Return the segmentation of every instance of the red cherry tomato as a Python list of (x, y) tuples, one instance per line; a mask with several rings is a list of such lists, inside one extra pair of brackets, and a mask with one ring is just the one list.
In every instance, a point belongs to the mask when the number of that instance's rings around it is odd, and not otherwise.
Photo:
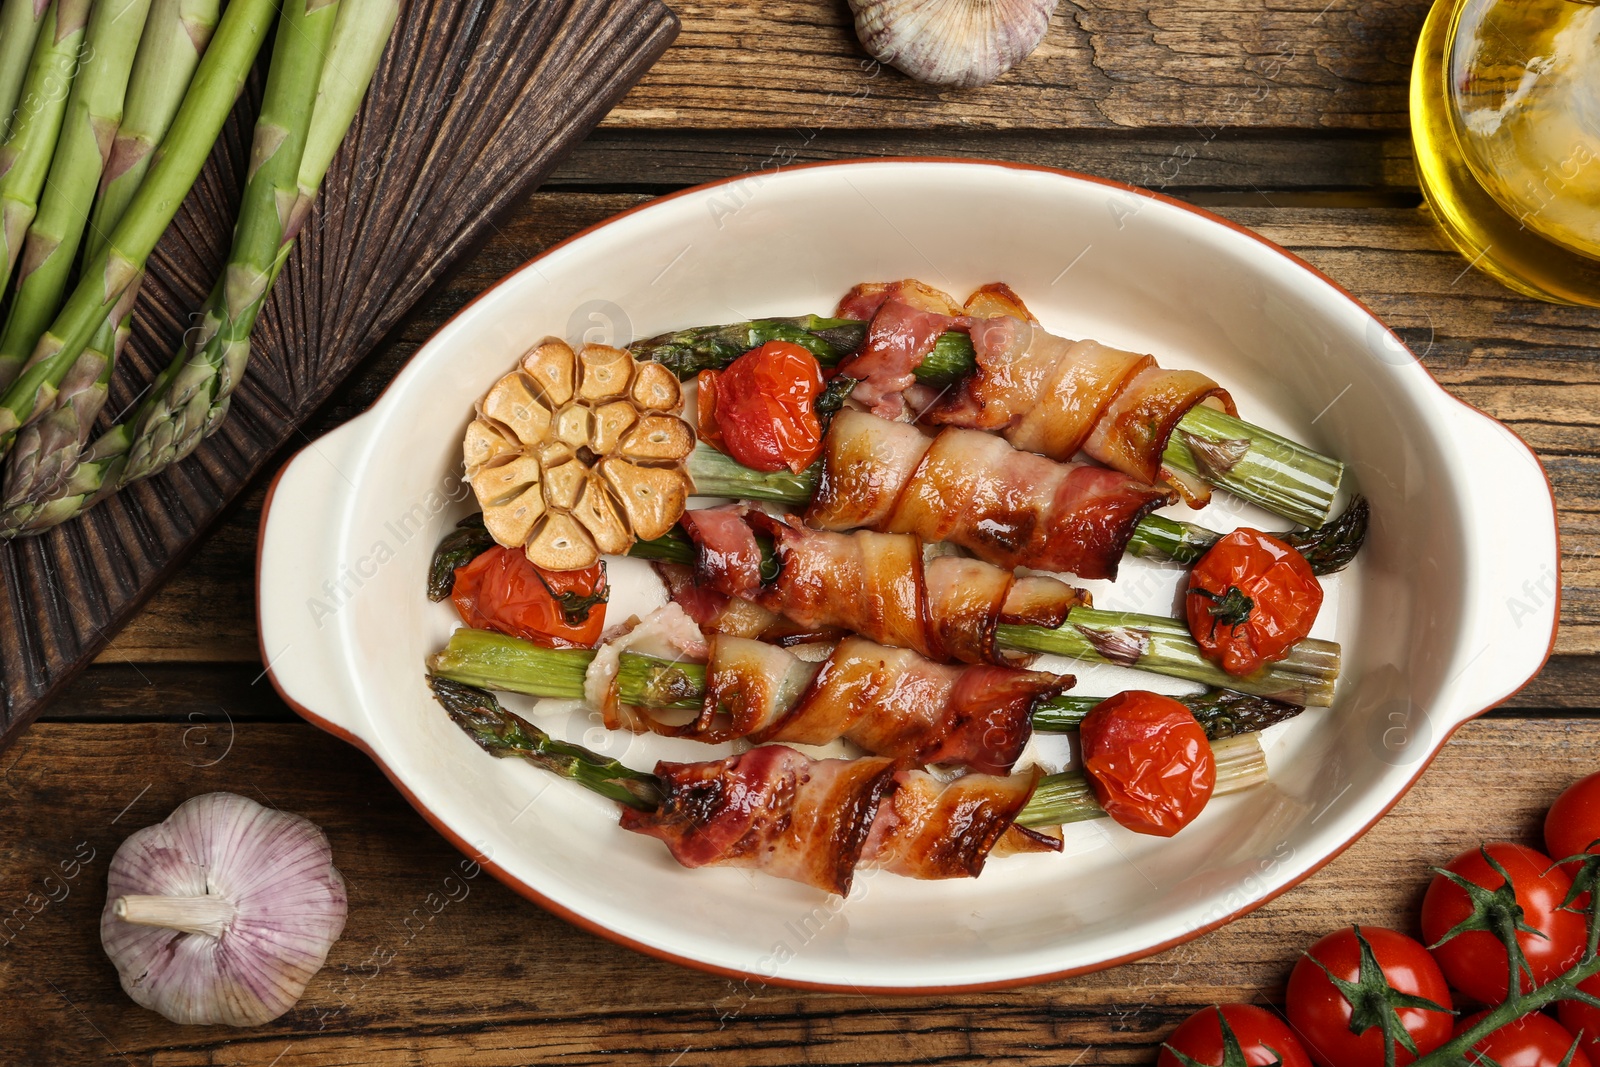
[(1127, 691), (1096, 704), (1080, 725), (1080, 738), (1084, 766), (1100, 804), (1118, 823), (1136, 832), (1169, 838), (1191, 822), (1207, 804), (1215, 786), (1215, 759), (1204, 731), (1185, 706), (1168, 697), (1145, 691)]
[[(1543, 854), (1515, 843), (1495, 843), (1457, 855), (1445, 869), (1485, 889), (1498, 890), (1507, 882), (1485, 859), (1485, 853), (1509, 874), (1516, 905), (1523, 909), (1522, 921), (1545, 936), (1518, 932), (1516, 939), (1528, 961), (1534, 983), (1541, 986), (1569, 967), (1584, 949), (1586, 926), (1585, 916), (1561, 908), (1572, 881)], [(1508, 995), (1508, 964), (1505, 949), (1493, 933), (1475, 930), (1462, 933), (1440, 945), (1443, 936), (1473, 912), (1467, 892), (1441, 875), (1433, 876), (1422, 905), (1421, 930), (1451, 986), (1485, 1003), (1500, 1003)], [(1519, 982), (1526, 990), (1527, 974)]]
[[(1573, 1001), (1563, 1000), (1557, 1004), (1557, 1014), (1560, 1022), (1567, 1030), (1580, 1038), (1582, 1049), (1592, 1061), (1600, 1061), (1600, 1009)], [(1583, 981), (1577, 988), (1593, 996), (1600, 996), (1600, 974)]]
[(535, 642), (546, 647), (594, 647), (604, 627), (608, 589), (604, 561), (580, 570), (558, 572), (544, 570), (528, 560), (523, 552), (496, 545), (456, 570), (452, 598), (465, 625), (479, 629), (489, 629)]
[(1309, 564), (1297, 550), (1272, 536), (1250, 528), (1242, 528), (1220, 539), (1191, 570), (1185, 608), (1191, 632), (1207, 656), (1235, 676), (1249, 675), (1264, 663), (1282, 659), (1293, 645), (1309, 633), (1323, 600), (1323, 591)]
[[(1574, 1043), (1574, 1035), (1553, 1019), (1536, 1012), (1517, 1019), (1494, 1031), (1472, 1046), (1473, 1050), (1501, 1067), (1560, 1067)], [(1454, 1032), (1459, 1035), (1480, 1021), (1488, 1012), (1480, 1012), (1460, 1019)], [(1580, 1046), (1568, 1067), (1591, 1067), (1591, 1061)], [(1474, 1057), (1468, 1057), (1468, 1062), (1480, 1062)]]
[(814, 404), (823, 387), (822, 369), (813, 355), (798, 345), (783, 341), (770, 341), (738, 357), (723, 372), (701, 371), (697, 378), (697, 412), (701, 438), (749, 468), (770, 472), (786, 468), (798, 474), (812, 464), (821, 452), (822, 426)]
[(1310, 1067), (1310, 1059), (1292, 1031), (1272, 1012), (1252, 1005), (1229, 1004), (1203, 1009), (1192, 1015), (1175, 1029), (1165, 1043), (1158, 1057), (1157, 1067), (1183, 1067), (1182, 1061), (1172, 1053), (1174, 1049), (1205, 1067), (1223, 1067), (1225, 1049), (1219, 1015), (1224, 1019), (1237, 1040), (1243, 1055), (1243, 1063), (1249, 1067), (1264, 1067), (1281, 1061), (1283, 1067)]
[[(1567, 788), (1556, 800), (1548, 811), (1544, 826), (1544, 835), (1548, 854), (1557, 860), (1587, 852), (1600, 852), (1600, 847), (1590, 847), (1600, 841), (1600, 772), (1580, 780)], [(1580, 863), (1563, 865), (1570, 876), (1582, 868)]]
[[(1341, 929), (1322, 938), (1297, 962), (1288, 983), (1286, 1013), (1289, 1021), (1313, 1059), (1322, 1067), (1381, 1067), (1385, 1062), (1385, 1040), (1379, 1023), (1358, 1034), (1351, 1031), (1352, 1001), (1328, 976), (1360, 986), (1365, 979), (1379, 988), (1385, 984), (1396, 992), (1418, 996), (1440, 1005), (1444, 1012), (1410, 1007), (1391, 1008), (1377, 1000), (1363, 1002), (1364, 1017), (1371, 1018), (1369, 1013), (1395, 1010), (1395, 1017), (1423, 1056), (1444, 1044), (1452, 1036), (1452, 1001), (1443, 973), (1423, 945), (1408, 936), (1379, 926)], [(1417, 1058), (1396, 1042), (1395, 1064), (1402, 1067)], [(1366, 975), (1362, 975), (1362, 954), (1358, 931), (1372, 952)]]

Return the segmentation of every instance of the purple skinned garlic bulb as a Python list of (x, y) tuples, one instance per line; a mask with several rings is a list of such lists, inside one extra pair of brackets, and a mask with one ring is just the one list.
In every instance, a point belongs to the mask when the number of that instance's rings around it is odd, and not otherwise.
[(858, 38), (873, 58), (895, 67), (917, 81), (933, 85), (970, 88), (992, 83), (1035, 50), (1044, 37), (1058, 0), (850, 0)]
[(261, 1025), (292, 1009), (344, 929), (348, 897), (325, 834), (307, 819), (266, 807), (239, 795), (219, 792), (195, 797), (180, 805), (165, 821), (139, 830), (125, 840), (110, 863), (107, 902), (101, 918), (102, 945), (119, 972), (122, 988), (135, 1002), (181, 1024)]

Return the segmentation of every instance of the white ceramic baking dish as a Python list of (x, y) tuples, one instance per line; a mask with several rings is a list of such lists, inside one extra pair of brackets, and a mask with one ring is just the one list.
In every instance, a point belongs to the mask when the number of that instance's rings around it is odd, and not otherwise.
[[(1516, 691), (1546, 660), (1557, 622), (1557, 534), (1551, 490), (1532, 452), (1504, 426), (1447, 395), (1391, 332), (1331, 280), (1262, 238), (1198, 209), (1114, 183), (1041, 168), (948, 161), (882, 161), (798, 168), (695, 188), (630, 211), (545, 252), (466, 307), (422, 348), (373, 409), (302, 450), (281, 472), (262, 523), (258, 590), (262, 651), (281, 695), (311, 721), (367, 751), (433, 826), (523, 894), (579, 924), (647, 952), (734, 976), (808, 986), (912, 992), (998, 986), (1078, 973), (1154, 952), (1230, 920), (1296, 884), (1347, 846), (1395, 803), (1457, 726)], [(423, 660), (456, 625), (450, 608), (424, 599), (424, 575), (434, 543), (468, 508), (459, 480), (459, 440), (475, 398), (537, 339), (550, 334), (616, 343), (683, 325), (828, 310), (853, 283), (913, 276), (960, 295), (983, 282), (1006, 280), (1052, 331), (1159, 354), (1166, 365), (1200, 367), (1231, 388), (1244, 416), (1342, 457), (1373, 507), (1370, 539), (1357, 566), (1335, 579), (1317, 633), (1343, 642), (1346, 666), (1335, 708), (1308, 712), (1266, 734), (1273, 784), (1216, 802), (1175, 840), (1144, 839), (1105, 822), (1068, 827), (1065, 854), (997, 859), (979, 880), (929, 883), (865, 874), (847, 901), (746, 871), (678, 868), (658, 842), (620, 831), (612, 805), (517, 761), (493, 761), (448, 722), (423, 685)], [(613, 751), (635, 765), (715, 754), (688, 741), (610, 736), (566, 705), (536, 713), (553, 733)], [(1172, 612), (1178, 572), (1132, 563), (1115, 586), (1095, 585), (1101, 606)], [(647, 568), (631, 559), (613, 565), (613, 620), (660, 600)], [(1104, 667), (1080, 673), (1080, 692), (1107, 693), (1151, 678)], [(1220, 527), (1271, 520), (1219, 498), (1199, 520)]]

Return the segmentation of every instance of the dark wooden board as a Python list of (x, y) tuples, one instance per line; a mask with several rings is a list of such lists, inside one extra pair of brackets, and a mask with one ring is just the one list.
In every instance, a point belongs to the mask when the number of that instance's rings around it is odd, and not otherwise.
[[(360, 117), (330, 174), (317, 214), (290, 260), (254, 336), (255, 356), (223, 429), (188, 460), (43, 537), (0, 546), (0, 745), (14, 738), (50, 694), (106, 644), (111, 634), (174, 568), (197, 537), (235, 496), (289, 444), (306, 439), (295, 431), (355, 365), (452, 264), (495, 228), (495, 219), (524, 196), (666, 48), (676, 31), (676, 18), (656, 0), (415, 0), (407, 5)], [(166, 361), (225, 258), (252, 120), (247, 93), (195, 189), (153, 259), (128, 358), (109, 407), (118, 411)]]
[[(1283, 984), (1299, 952), (1323, 933), (1353, 922), (1412, 928), (1430, 866), (1490, 838), (1536, 842), (1542, 810), (1566, 782), (1593, 771), (1600, 721), (1591, 716), (1557, 722), (1484, 720), (1465, 726), (1394, 812), (1325, 871), (1249, 917), (1148, 960), (1067, 981), (1006, 992), (907, 998), (792, 992), (716, 978), (658, 961), (573, 928), (479, 873), (419, 818), (363, 754), (305, 724), (215, 724), (206, 732), (187, 722), (93, 725), (41, 723), (0, 759), (0, 788), (10, 825), (0, 845), (0, 943), (0, 1061), (11, 1067), (190, 1067), (415, 1067), (528, 1067), (547, 1064), (676, 1067), (820, 1064), (1100, 1066), (1152, 1062), (1156, 1046), (1184, 1016), (1206, 1004), (1241, 1000), (1281, 1005)], [(127, 1000), (98, 942), (110, 855), (132, 830), (164, 818), (182, 799), (220, 788), (305, 815), (325, 828), (350, 889), (349, 925), (297, 1008), (279, 1022), (246, 1030), (174, 1026)], [(93, 854), (68, 881), (59, 865)], [(602, 838), (591, 862), (605, 862)]]

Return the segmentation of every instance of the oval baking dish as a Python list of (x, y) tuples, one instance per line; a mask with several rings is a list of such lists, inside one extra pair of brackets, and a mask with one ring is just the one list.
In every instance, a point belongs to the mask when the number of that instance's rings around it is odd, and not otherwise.
[[(300, 451), (278, 476), (263, 519), (258, 574), (262, 651), (278, 691), (308, 719), (367, 751), (434, 826), (520, 892), (579, 924), (647, 952), (737, 977), (814, 987), (904, 992), (994, 987), (1079, 973), (1154, 952), (1233, 919), (1309, 876), (1395, 804), (1457, 726), (1518, 690), (1548, 657), (1557, 618), (1558, 552), (1553, 497), (1536, 457), (1504, 426), (1446, 394), (1393, 334), (1338, 286), (1287, 252), (1227, 221), (1149, 192), (1064, 172), (1001, 164), (897, 160), (802, 167), (694, 188), (627, 212), (547, 251), (468, 305), (421, 349), (373, 409)], [(1342, 641), (1346, 664), (1334, 708), (1310, 711), (1266, 734), (1272, 784), (1220, 800), (1178, 838), (1160, 841), (1094, 822), (1068, 827), (1065, 855), (1007, 857), (961, 884), (863, 876), (847, 901), (739, 870), (681, 869), (652, 841), (617, 830), (615, 807), (520, 763), (490, 760), (441, 713), (424, 684), (423, 660), (453, 629), (452, 613), (422, 596), (428, 559), (440, 536), (471, 507), (460, 481), (460, 438), (475, 399), (543, 335), (617, 343), (686, 325), (827, 310), (857, 281), (917, 277), (952, 292), (1003, 279), (1054, 333), (1092, 338), (1206, 371), (1231, 389), (1247, 417), (1343, 459), (1372, 508), (1372, 531), (1359, 563), (1333, 581), (1316, 635)], [(646, 769), (658, 758), (705, 758), (705, 748), (664, 738), (606, 737), (579, 710), (541, 709), (551, 733), (598, 746)], [(1130, 560), (1115, 586), (1093, 582), (1099, 605), (1172, 614), (1179, 572)], [(640, 561), (613, 564), (613, 622), (660, 599)], [(1222, 529), (1267, 519), (1220, 497), (1196, 520)], [(1081, 692), (1111, 692), (1136, 678), (1113, 667), (1079, 671)]]

